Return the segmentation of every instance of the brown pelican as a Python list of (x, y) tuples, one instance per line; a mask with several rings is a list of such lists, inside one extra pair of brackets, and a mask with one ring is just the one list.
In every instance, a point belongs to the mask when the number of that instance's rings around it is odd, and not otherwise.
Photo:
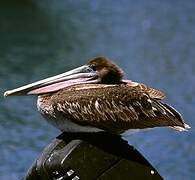
[(123, 73), (121, 69), (107, 58), (101, 57), (97, 57), (85, 65), (61, 74), (15, 89), (4, 92), (4, 96), (21, 95), (38, 95), (37, 106), (41, 114), (53, 125), (64, 132), (88, 132), (107, 131), (116, 134), (121, 134), (127, 132), (132, 129), (140, 129), (158, 127), (169, 127), (181, 131), (186, 130), (191, 127), (184, 123), (182, 116), (172, 107), (160, 101), (165, 97), (163, 92), (147, 86), (143, 84), (123, 79)]

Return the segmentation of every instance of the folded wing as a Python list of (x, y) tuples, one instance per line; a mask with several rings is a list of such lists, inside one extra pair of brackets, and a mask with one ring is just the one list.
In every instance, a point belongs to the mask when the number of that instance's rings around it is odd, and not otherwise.
[(112, 132), (117, 133), (121, 133), (129, 129), (138, 129), (167, 126), (171, 127), (177, 130), (186, 130), (189, 126), (185, 124), (181, 115), (172, 107), (166, 104), (159, 101), (166, 96), (161, 91), (145, 86), (147, 85), (141, 84), (134, 85), (132, 86), (123, 84), (121, 85), (111, 85), (109, 86), (99, 85), (95, 88), (90, 85), (88, 88), (82, 89), (72, 87), (72, 93), (66, 94), (62, 91), (54, 95), (53, 102), (54, 107), (57, 108), (57, 112), (65, 116), (72, 121), (78, 124), (82, 125), (86, 125), (96, 127)]

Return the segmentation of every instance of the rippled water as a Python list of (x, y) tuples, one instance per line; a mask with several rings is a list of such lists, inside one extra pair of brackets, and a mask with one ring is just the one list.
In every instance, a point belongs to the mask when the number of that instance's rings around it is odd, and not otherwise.
[[(132, 1), (111, 1), (95, 0), (89, 1), (35, 0), (23, 0), (17, 2), (9, 0), (0, 4), (0, 90), (1, 94), (7, 89), (14, 88), (39, 79), (60, 73), (84, 63), (90, 58), (101, 55), (107, 56), (112, 59), (126, 71), (126, 78), (146, 83), (153, 87), (163, 89), (168, 97), (166, 101), (175, 106), (183, 115), (186, 121), (192, 128), (189, 132), (179, 133), (169, 129), (156, 129), (135, 134), (129, 137), (129, 143), (134, 145), (158, 170), (165, 179), (195, 179), (195, 133), (194, 129), (195, 81), (195, 15), (194, 11), (195, 5), (194, 0), (184, 1)], [(47, 124), (36, 110), (36, 98), (30, 97), (14, 97), (4, 99), (1, 95), (0, 100), (0, 179), (16, 180), (22, 177), (33, 161), (50, 141), (59, 134), (59, 131)]]

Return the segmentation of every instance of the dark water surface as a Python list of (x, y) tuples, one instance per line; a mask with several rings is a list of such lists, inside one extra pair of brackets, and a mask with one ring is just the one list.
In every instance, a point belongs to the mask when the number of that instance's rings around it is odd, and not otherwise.
[[(126, 78), (145, 83), (156, 88), (164, 90), (168, 96), (167, 101), (174, 106), (183, 114), (186, 121), (192, 128), (189, 132), (179, 133), (169, 129), (161, 128), (134, 134), (128, 138), (130, 143), (143, 153), (146, 157), (158, 170), (165, 179), (195, 179), (195, 133), (194, 129), (195, 123), (194, 117), (195, 91), (195, 0), (183, 1), (179, 0), (167, 1), (139, 1), (128, 0), (114, 1), (94, 0), (88, 1), (36, 0), (10, 1), (0, 1), (0, 90), (1, 94), (8, 89), (13, 88), (53, 75), (60, 73), (84, 63), (90, 58), (101, 55), (111, 58), (125, 70)], [(1, 95), (0, 100), (0, 180), (15, 180), (21, 178), (34, 160), (51, 140), (58, 135), (59, 131), (47, 124), (36, 110), (36, 97), (14, 97), (4, 99)]]

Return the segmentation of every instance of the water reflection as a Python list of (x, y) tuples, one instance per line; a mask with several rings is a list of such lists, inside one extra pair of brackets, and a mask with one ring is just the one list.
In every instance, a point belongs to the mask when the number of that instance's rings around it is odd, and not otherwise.
[[(11, 0), (0, 3), (0, 75), (0, 93), (6, 89), (13, 88), (43, 78), (60, 73), (84, 63), (91, 57), (103, 55), (115, 60), (125, 70), (127, 78), (144, 82), (167, 92), (169, 102), (182, 112), (188, 124), (194, 127), (193, 115), (194, 109), (195, 79), (194, 62), (195, 28), (194, 1), (183, 2), (155, 1), (143, 1), (139, 3), (135, 1), (87, 1), (83, 2), (63, 1), (48, 1), (24, 0), (19, 3)], [(6, 98), (0, 97), (0, 149), (1, 153), (0, 162), (0, 179), (19, 179), (48, 142), (60, 132), (46, 124), (36, 111), (36, 102), (34, 97), (20, 97)], [(188, 133), (179, 134), (170, 130), (159, 129), (141, 133), (129, 137), (129, 142), (137, 147), (159, 170), (166, 179), (173, 179), (194, 178), (195, 157), (194, 159), (195, 146), (193, 140), (195, 135), (193, 129)]]

